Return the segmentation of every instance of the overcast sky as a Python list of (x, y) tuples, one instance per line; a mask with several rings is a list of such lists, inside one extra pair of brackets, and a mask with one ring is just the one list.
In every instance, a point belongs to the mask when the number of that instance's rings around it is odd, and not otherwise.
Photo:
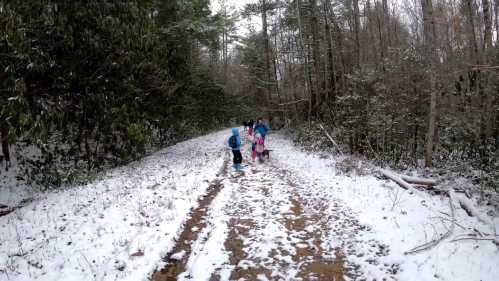
[[(239, 30), (238, 31), (239, 35), (246, 36), (249, 31), (249, 25), (252, 25), (258, 31), (261, 27), (261, 21), (259, 17), (255, 16), (248, 20), (240, 18), (240, 19), (237, 25)], [(227, 6), (235, 8), (239, 13), (245, 5), (249, 3), (257, 3), (259, 0), (225, 0)], [(214, 14), (220, 9), (220, 4), (221, 0), (211, 0), (211, 9)]]
[[(249, 20), (240, 19), (240, 22), (238, 23), (239, 31), (238, 33), (241, 35), (247, 35), (249, 28), (248, 26), (251, 25), (258, 31), (261, 27), (261, 22), (260, 17), (256, 16)], [(389, 0), (389, 5), (393, 7), (394, 4), (396, 8), (400, 12), (403, 18), (407, 19), (408, 12), (407, 9), (413, 9), (414, 0)], [(249, 3), (256, 3), (260, 0), (225, 0), (226, 5), (234, 8), (238, 11), (241, 11), (244, 6)], [(211, 7), (213, 14), (220, 10), (220, 2), (224, 0), (211, 0)], [(362, 6), (365, 1), (361, 0), (359, 3)]]
[[(245, 4), (250, 3), (254, 3), (258, 1), (256, 0), (226, 0), (225, 2), (230, 6), (234, 6), (237, 8), (242, 8)], [(212, 8), (213, 10), (217, 10), (220, 6), (220, 4), (219, 6), (220, 0), (211, 0)]]

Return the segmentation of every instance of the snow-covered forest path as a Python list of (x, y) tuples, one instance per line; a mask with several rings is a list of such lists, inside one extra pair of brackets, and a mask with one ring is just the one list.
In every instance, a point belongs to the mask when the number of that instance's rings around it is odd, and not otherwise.
[(389, 248), (372, 239), (366, 246), (366, 250), (357, 253), (359, 238), (368, 227), (361, 225), (340, 199), (327, 200), (321, 196), (321, 187), (316, 183), (311, 183), (295, 175), (284, 167), (280, 160), (272, 158), (262, 164), (252, 161), (249, 154), (249, 143), (242, 148), (247, 163), (244, 172), (233, 172), (226, 161), (224, 172), (220, 178), (216, 180), (207, 196), (203, 197), (197, 209), (192, 212), (191, 218), (187, 223), (175, 249), (167, 259), (167, 264), (164, 269), (155, 273), (153, 277), (153, 281), (186, 280), (343, 280), (351, 278), (369, 277), (361, 270), (359, 265), (346, 260), (345, 253), (363, 257), (379, 271), (377, 275), (392, 281), (398, 270), (399, 264), (380, 264), (378, 257), (387, 255)]
[[(392, 182), (375, 177), (372, 166), (360, 160), (323, 152), (313, 153), (301, 150), (285, 134), (273, 133), (267, 139), (271, 159), (260, 164), (252, 161), (249, 154), (250, 146), (246, 139), (243, 148), (244, 173), (234, 172), (231, 166), (232, 156), (227, 147), (228, 129), (163, 149), (141, 160), (107, 172), (93, 182), (58, 191), (34, 194), (24, 206), (0, 218), (0, 280), (81, 281), (93, 280), (148, 281), (190, 280), (194, 281), (231, 280), (339, 280), (462, 281), (476, 280), (496, 281), (499, 274), (499, 251), (492, 242), (477, 240), (454, 241), (466, 235), (491, 233), (490, 227), (458, 208), (455, 215), (456, 228), (453, 235), (430, 250), (412, 255), (403, 252), (439, 237), (448, 230), (451, 221), (448, 198), (417, 191), (406, 191)], [(0, 189), (1, 199), (15, 203), (20, 200), (12, 188)], [(2, 185), (23, 189), (4, 176)], [(488, 210), (482, 207), (479, 211), (486, 216)], [(499, 220), (493, 223), (499, 230)]]
[[(312, 199), (310, 193), (305, 194), (297, 180), (287, 171), (277, 168), (275, 163), (256, 165), (251, 162), (243, 173), (231, 173), (223, 180), (214, 184), (214, 190), (223, 190), (221, 195), (231, 199), (216, 207), (220, 213), (209, 216), (198, 214), (206, 210), (206, 204), (201, 204), (194, 212), (177, 244), (176, 250), (165, 269), (155, 275), (154, 280), (206, 280), (206, 274), (212, 275), (208, 280), (255, 280), (296, 279), (300, 277), (310, 281), (315, 277), (319, 280), (342, 280), (345, 269), (341, 247), (334, 249), (325, 239), (331, 231), (329, 222), (333, 220), (352, 226), (351, 220), (346, 217), (344, 212), (338, 212), (339, 216), (326, 215), (327, 204)], [(199, 226), (213, 225), (207, 232)], [(220, 233), (225, 233), (225, 239), (221, 239)], [(207, 197), (213, 199), (210, 192)]]

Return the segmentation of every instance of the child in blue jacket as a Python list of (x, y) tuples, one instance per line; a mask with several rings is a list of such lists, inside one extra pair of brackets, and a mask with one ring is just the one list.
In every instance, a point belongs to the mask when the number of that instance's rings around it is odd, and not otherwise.
[(254, 130), (255, 134), (256, 132), (260, 133), (261, 136), (265, 139), (266, 136), (268, 132), (268, 129), (263, 122), (263, 119), (260, 117), (259, 119), (258, 117)]
[(229, 147), (231, 147), (233, 154), (233, 166), (237, 172), (242, 170), (241, 162), (242, 164), (242, 155), (240, 150), (241, 144), (241, 140), (239, 134), (239, 132), (237, 128), (233, 128), (232, 131), (232, 136), (229, 138), (228, 143)]

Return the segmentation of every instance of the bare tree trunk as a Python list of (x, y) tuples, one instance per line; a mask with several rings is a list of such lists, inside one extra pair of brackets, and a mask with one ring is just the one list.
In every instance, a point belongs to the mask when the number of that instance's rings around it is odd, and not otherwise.
[(342, 70), (343, 71), (338, 71), (341, 78), (340, 83), (337, 83), (337, 91), (343, 87), (345, 87), (346, 82), (344, 73), (348, 72), (347, 71), (347, 69), (346, 60), (344, 55), (345, 53), (344, 43), (344, 38), (340, 26), (332, 8), (331, 4), (330, 2), (328, 7), (329, 7), (331, 22), (333, 26), (334, 33), (332, 33), (337, 35), (333, 37), (338, 45), (338, 52), (340, 55), (340, 59)]
[(375, 65), (378, 60), (377, 57), (377, 53), (376, 48), (377, 48), (373, 30), (374, 25), (372, 16), (371, 1), (367, 0), (364, 6), (364, 16), (366, 19), (366, 26), (365, 31), (368, 35), (365, 35), (364, 44), (369, 46), (369, 48), (365, 48), (364, 60), (370, 64)]
[[(499, 14), (498, 16), (499, 10), (499, 0), (494, 0), (494, 19), (496, 31), (497, 36), (499, 36)], [(496, 40), (496, 46), (498, 45)]]
[(483, 13), (484, 19), (484, 38), (483, 51), (485, 55), (486, 53), (485, 57), (487, 57), (487, 51), (492, 48), (492, 22), (490, 4), (489, 0), (482, 0)]
[(262, 33), (264, 42), (265, 60), (266, 84), (267, 96), (269, 109), (272, 102), (272, 93), (271, 76), (270, 63), (271, 59), (270, 55), (270, 44), (268, 34), (267, 11), (267, 4), (266, 0), (261, 0), (262, 28)]
[[(288, 52), (289, 70), (289, 78), (288, 78), (291, 82), (291, 86), (293, 89), (292, 94), (293, 92), (293, 100), (296, 101), (298, 100), (297, 87), (297, 82), (294, 75), (292, 66), (294, 61), (295, 60), (291, 58), (291, 54), (289, 53)], [(295, 111), (295, 116), (297, 120), (299, 117), (299, 112), (298, 105), (296, 102), (294, 105)], [(289, 44), (291, 46), (291, 50), (292, 50), (295, 45), (297, 49), (298, 47), (297, 45), (292, 43), (291, 39), (290, 37)]]
[(355, 46), (355, 64), (358, 70), (359, 68), (360, 70), (360, 39), (359, 35), (360, 29), (360, 16), (358, 0), (353, 0), (353, 14), (354, 26)]
[(274, 45), (276, 50), (272, 52), (272, 57), (274, 72), (273, 70), (274, 77), (273, 75), (273, 80), (275, 88), (276, 93), (278, 98), (278, 103), (282, 103), (281, 93), (280, 93), (278, 80), (278, 76), (282, 77), (282, 74), (280, 73), (279, 60), (277, 46), (278, 46), (277, 41), (277, 31), (274, 36)]
[(472, 54), (471, 56), (473, 60), (474, 60), (476, 64), (480, 64), (480, 58), (478, 45), (477, 36), (475, 28), (475, 16), (474, 1), (470, 0), (465, 0), (466, 8), (468, 15), (468, 25), (471, 33), (470, 44), (472, 47)]
[(382, 1), (383, 19), (383, 25), (385, 28), (385, 36), (388, 42), (386, 43), (389, 43), (385, 45), (386, 49), (383, 51), (386, 53), (388, 48), (387, 47), (391, 44), (390, 39), (390, 15), (388, 4), (388, 0), (384, 0)]
[(317, 4), (316, 0), (310, 0), (311, 18), (312, 43), (312, 54), (314, 69), (315, 83), (314, 87), (315, 91), (315, 103), (312, 104), (313, 115), (316, 115), (321, 103), (322, 99), (322, 93), (321, 89), (322, 81), (321, 83), (320, 56), (320, 50), (318, 29)]
[(427, 140), (426, 146), (425, 165), (427, 167), (432, 167), (432, 161), (433, 157), (435, 142), (435, 136), (437, 128), (437, 114), (438, 116), (437, 107), (437, 94), (435, 86), (436, 82), (435, 79), (435, 75), (430, 74), (429, 80), (431, 94), (430, 101), (430, 105), (429, 122)]
[[(280, 41), (282, 46), (287, 46), (287, 52), (283, 53), (283, 59), (282, 57), (284, 74), (281, 74), (281, 79), (284, 79), (284, 91), (283, 91), (286, 101), (294, 101), (298, 100), (297, 96), (296, 85), (296, 79), (294, 79), (293, 69), (292, 64), (293, 66), (293, 61), (291, 53), (293, 52), (293, 46), (294, 46), (292, 41), (291, 36), (287, 36), (287, 40), (285, 40), (284, 32), (283, 28), (279, 28)], [(294, 107), (295, 109), (293, 118), (298, 116), (298, 106), (296, 103)], [(289, 96), (290, 93), (293, 96)]]
[(0, 127), (0, 135), (2, 150), (4, 156), (5, 166), (7, 172), (11, 162), (10, 157), (9, 144), (8, 139), (9, 131), (6, 127), (2, 127), (1, 129)]
[[(314, 69), (310, 70), (309, 68), (308, 73), (308, 77), (309, 87), (311, 95), (310, 107), (309, 110), (311, 119), (310, 120), (316, 115), (315, 106), (316, 108), (317, 92), (317, 86), (314, 82), (313, 75)], [(306, 49), (307, 63), (307, 67), (310, 68), (310, 61), (313, 60), (313, 56), (311, 48), (310, 39), (311, 38), (307, 38), (307, 44), (305, 45)]]
[(301, 12), (301, 2), (300, 0), (296, 0), (297, 17), (298, 21), (299, 33), (299, 42), (300, 46), (299, 48), (305, 65), (304, 70), (305, 78), (304, 76), (305, 87), (309, 92), (309, 99), (308, 120), (309, 126), (311, 125), (312, 103), (313, 92), (312, 87), (309, 82), (310, 76), (309, 66), (308, 59), (308, 55), (303, 54), (305, 53), (304, 47), (302, 27)]
[(429, 86), (431, 95), (430, 100), (429, 122), (427, 136), (426, 144), (425, 163), (426, 167), (431, 167), (433, 157), (435, 142), (435, 136), (437, 127), (436, 122), (438, 113), (437, 110), (437, 97), (436, 80), (435, 73), (436, 75), (435, 67), (438, 59), (436, 55), (436, 34), (434, 21), (432, 0), (421, 0), (423, 19), (423, 24), (425, 47), (427, 55), (427, 62), (429, 81)]
[[(494, 0), (494, 20), (496, 31), (496, 37), (498, 37), (499, 35), (499, 0)], [(492, 129), (492, 134), (496, 136), (499, 136), (499, 111), (496, 111), (496, 114), (492, 113), (492, 118), (491, 123), (493, 128), (495, 128), (496, 129)], [(499, 98), (496, 96), (492, 95), (492, 100), (491, 105), (496, 107), (499, 106)], [(496, 38), (495, 46), (499, 51), (499, 38)], [(498, 144), (499, 138), (496, 138), (496, 144)]]
[[(294, 79), (294, 77), (291, 63), (289, 63), (288, 66), (289, 77), (288, 80), (291, 84), (293, 96), (293, 100), (297, 102), (298, 98), (296, 86), (296, 79)], [(295, 111), (295, 115), (297, 118), (299, 113), (298, 110), (298, 103), (295, 103), (294, 106)]]
[[(222, 55), (223, 69), (223, 73), (224, 83), (227, 83), (228, 63), (227, 57), (228, 55), (228, 48), (227, 35), (227, 31), (225, 25), (224, 25), (222, 33)], [(227, 17), (227, 9), (225, 1), (223, 1), (219, 4), (221, 4), (223, 9), (224, 17)]]
[(327, 46), (327, 63), (328, 77), (326, 78), (329, 82), (326, 91), (328, 100), (331, 99), (334, 103), (335, 97), (336, 86), (335, 73), (335, 69), (333, 51), (332, 39), (331, 30), (330, 24), (328, 19), (330, 11), (329, 10), (328, 0), (324, 0), (324, 9), (325, 13), (324, 17), (325, 27), (325, 35)]
[[(480, 65), (485, 62), (487, 41), (486, 43), (485, 39), (490, 36), (490, 39), (486, 39), (491, 41), (491, 35), (484, 35), (483, 49), (480, 51), (478, 40), (479, 40), (475, 26), (475, 14), (476, 16), (475, 3), (473, 0), (465, 0), (468, 21), (468, 25), (471, 35), (469, 41), (472, 48), (472, 53), (471, 57), (475, 64)], [(488, 102), (485, 90), (487, 83), (487, 76), (477, 69), (474, 73), (476, 78), (475, 87), (475, 91), (481, 99), (481, 103), (480, 107), (481, 111), (480, 118), (480, 136), (482, 143), (481, 147), (484, 147), (483, 141), (485, 143), (487, 132), (487, 112)], [(488, 3), (485, 3), (487, 7), (484, 7), (484, 15), (489, 13)], [(484, 19), (485, 24), (489, 20)], [(484, 31), (487, 32), (487, 26)], [(482, 3), (487, 2), (483, 0)]]
[[(386, 69), (385, 64), (385, 55), (387, 48), (387, 44), (384, 39), (383, 32), (383, 28), (388, 29), (385, 25), (386, 19), (385, 20), (386, 16), (385, 14), (381, 20), (380, 15), (377, 11), (376, 15), (376, 19), (378, 28), (378, 35), (380, 43), (380, 52), (381, 66), (384, 73)], [(386, 0), (384, 0), (382, 4), (385, 5)], [(385, 7), (383, 6), (383, 10)], [(387, 34), (385, 31), (385, 35)], [(385, 13), (384, 9), (383, 12)]]
[[(481, 84), (481, 89), (483, 97), (483, 112), (484, 132), (485, 138), (490, 138), (493, 134), (493, 119), (494, 113), (492, 107), (493, 101), (491, 97), (493, 98), (493, 93), (491, 96), (489, 93), (489, 84), (490, 76), (488, 72), (482, 74)], [(492, 34), (492, 23), (491, 8), (489, 0), (482, 0), (484, 22), (483, 51), (482, 49), (483, 56), (482, 60), (484, 64), (491, 64), (491, 59), (493, 55)]]

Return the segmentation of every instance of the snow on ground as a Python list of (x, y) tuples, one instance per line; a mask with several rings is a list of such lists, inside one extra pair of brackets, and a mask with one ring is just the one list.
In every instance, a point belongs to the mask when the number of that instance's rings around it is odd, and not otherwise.
[(208, 222), (207, 227), (204, 228), (196, 241), (193, 241), (192, 252), (193, 253), (189, 259), (186, 267), (186, 271), (178, 276), (177, 280), (209, 280), (212, 273), (228, 259), (228, 253), (220, 247), (228, 237), (228, 223), (230, 218), (225, 214), (224, 209), (228, 206), (232, 204), (237, 195), (233, 185), (228, 184), (224, 179), (221, 183), (224, 187), (212, 203), (206, 221)]
[[(244, 147), (245, 174), (232, 172), (223, 177), (217, 175), (228, 156), (225, 146), (229, 130), (174, 145), (136, 163), (109, 172), (103, 179), (90, 184), (58, 192), (44, 194), (22, 208), (0, 219), (0, 280), (146, 280), (154, 270), (163, 264), (161, 260), (171, 251), (190, 210), (216, 178), (224, 187), (209, 206), (205, 224), (196, 241), (192, 241), (192, 253), (174, 253), (178, 259), (188, 258), (187, 271), (179, 276), (179, 280), (230, 280), (247, 277), (252, 280), (327, 280), (328, 274), (346, 274), (345, 280), (401, 280), (405, 281), (456, 280), (497, 281), (499, 274), (499, 249), (489, 241), (450, 241), (471, 233), (492, 234), (492, 228), (469, 216), (456, 204), (456, 223), (454, 234), (431, 250), (411, 255), (404, 255), (405, 251), (438, 237), (450, 228), (450, 212), (448, 199), (418, 191), (411, 193), (402, 189), (392, 182), (377, 179), (371, 174), (359, 175), (354, 172), (360, 167), (355, 162), (352, 174), (346, 174), (336, 168), (341, 158), (300, 151), (284, 134), (269, 135), (268, 145), (271, 150), (271, 160), (263, 164), (249, 162), (248, 144)], [(499, 220), (494, 219), (495, 227), (499, 229)]]
[[(160, 151), (142, 160), (111, 171), (101, 179), (92, 183), (57, 192), (46, 193), (38, 197), (32, 202), (8, 215), (0, 218), (0, 280), (146, 280), (161, 262), (162, 258), (173, 248), (175, 239), (191, 208), (195, 206), (199, 197), (205, 192), (211, 181), (215, 179), (227, 155), (225, 144), (229, 131), (222, 131), (214, 134), (184, 142)], [(16, 202), (18, 198), (4, 196), (1, 201)], [(4, 177), (4, 183), (13, 182), (11, 178)], [(3, 195), (12, 193), (4, 190)]]
[(32, 191), (30, 187), (24, 184), (24, 182), (17, 179), (17, 176), (19, 172), (19, 168), (16, 155), (18, 153), (18, 148), (12, 145), (11, 150), (11, 166), (6, 172), (5, 167), (5, 162), (0, 162), (0, 204), (4, 204), (8, 206), (17, 206), (21, 203), (23, 199), (27, 199), (32, 197)]
[[(205, 218), (208, 226), (196, 240), (187, 242), (195, 246), (189, 257), (185, 272), (181, 274), (179, 280), (190, 281), (227, 280), (346, 280), (358, 280), (365, 278), (383, 280), (394, 279), (399, 265), (386, 261), (381, 264), (380, 259), (387, 255), (388, 247), (373, 238), (366, 240), (364, 253), (355, 249), (368, 228), (360, 224), (341, 200), (337, 199), (325, 200), (316, 193), (317, 184), (309, 181), (301, 176), (286, 169), (280, 159), (274, 158), (275, 154), (291, 149), (290, 144), (281, 145), (278, 138), (269, 143), (273, 150), (270, 161), (260, 164), (253, 162), (249, 156), (249, 144), (243, 145), (243, 154), (246, 162), (243, 175), (233, 171), (222, 183), (225, 186), (212, 205), (211, 214)], [(345, 254), (362, 257), (366, 260), (352, 262), (342, 259)]]
[[(499, 280), (499, 249), (490, 241), (449, 241), (465, 234), (480, 232), (488, 234), (492, 233), (491, 228), (466, 214), (457, 204), (456, 209), (456, 227), (452, 236), (432, 249), (418, 254), (404, 255), (404, 252), (442, 235), (450, 225), (450, 209), (448, 199), (440, 196), (432, 196), (423, 192), (410, 193), (390, 181), (382, 181), (371, 175), (360, 176), (355, 174), (347, 175), (343, 174), (336, 169), (336, 159), (328, 155), (321, 156), (302, 151), (295, 147), (289, 139), (281, 135), (276, 135), (270, 145), (274, 150), (273, 155), (284, 167), (295, 173), (295, 175), (315, 186), (317, 198), (328, 198), (332, 201), (339, 199), (350, 208), (362, 224), (369, 226), (373, 230), (362, 236), (362, 240), (358, 244), (356, 253), (362, 252), (370, 239), (376, 239), (389, 246), (389, 254), (381, 259), (383, 263), (398, 263), (402, 267), (398, 275), (399, 280), (464, 280), (473, 280), (492, 281)], [(364, 257), (348, 256), (351, 261), (361, 264), (365, 261)], [(499, 220), (495, 218), (495, 227), (499, 230)]]
[[(293, 213), (293, 195), (288, 181), (289, 177), (270, 164), (256, 164), (251, 162), (246, 164), (244, 174), (233, 172), (222, 182), (224, 188), (214, 201), (210, 211), (211, 215), (206, 218), (209, 226), (205, 229), (204, 234), (193, 241), (194, 249), (189, 258), (186, 271), (179, 276), (179, 280), (296, 280), (304, 261), (299, 260), (296, 245), (300, 244), (304, 248), (308, 248), (312, 242), (304, 239), (307, 235), (303, 220), (300, 229), (293, 228), (292, 220), (297, 219)], [(245, 159), (249, 158), (249, 145), (244, 145)], [(307, 228), (309, 232), (313, 232), (314, 228)]]

